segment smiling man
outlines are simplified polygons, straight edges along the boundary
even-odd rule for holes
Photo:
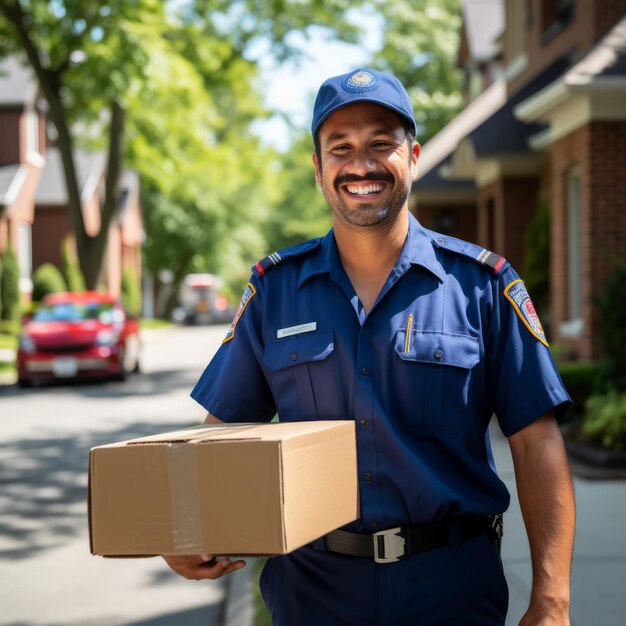
[[[425,230],[408,211],[408,196],[417,172],[420,151],[412,107],[406,90],[394,76],[365,68],[326,80],[317,94],[312,123],[315,175],[333,214],[333,229],[323,237],[274,253],[256,264],[237,313],[222,346],[191,393],[208,411],[207,421],[249,422],[270,420],[277,411],[281,420],[352,419],[356,425],[361,519],[290,554],[268,559],[259,584],[276,626],[504,625],[509,595],[499,556],[499,523],[510,496],[495,471],[487,428],[494,413],[511,446],[520,500],[532,553],[534,589],[522,626],[569,625],[569,578],[574,527],[574,503],[564,446],[555,420],[572,403],[556,371],[543,330],[522,281],[505,259],[478,246]],[[216,578],[244,566],[243,562],[205,556],[165,557],[175,571],[188,578]]]

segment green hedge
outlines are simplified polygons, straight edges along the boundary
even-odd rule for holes
[[[12,248],[10,246],[2,258],[2,268],[0,274],[0,300],[2,304],[0,315],[0,319],[10,324],[17,323],[20,317],[19,271],[17,258]]]
[[[564,384],[574,403],[574,405],[565,417],[565,420],[570,421],[582,418],[585,412],[585,405],[596,389],[600,368],[599,364],[588,362],[559,362],[557,366]]]
[[[37,268],[33,275],[33,287],[32,300],[39,301],[45,296],[51,293],[66,291],[67,287],[65,280],[59,269],[51,263],[45,263]]]

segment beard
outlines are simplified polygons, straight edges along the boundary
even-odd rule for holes
[[[334,216],[345,225],[351,228],[366,229],[374,229],[394,222],[407,202],[410,192],[410,184],[402,180],[394,189],[395,178],[388,172],[371,172],[362,177],[351,174],[340,175],[334,181],[331,189],[324,181],[322,185],[322,192]],[[385,201],[360,201],[357,208],[348,208],[342,199],[339,190],[341,185],[346,183],[368,181],[386,181],[392,188],[392,195]]]

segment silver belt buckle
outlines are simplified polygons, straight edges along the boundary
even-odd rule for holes
[[[402,531],[400,527],[396,527],[374,533],[372,536],[374,549],[374,562],[383,564],[394,562],[405,556],[405,538],[400,535]]]

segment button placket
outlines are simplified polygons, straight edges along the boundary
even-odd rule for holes
[[[359,427],[357,431],[359,474],[363,482],[367,487],[367,493],[361,500],[362,505],[363,521],[367,524],[369,519],[380,519],[380,497],[378,493],[378,482],[375,475],[377,467],[376,446],[374,438],[374,428],[372,427],[373,389],[375,381],[372,370],[373,357],[371,341],[373,317],[369,317],[360,330],[355,365],[354,414]]]

